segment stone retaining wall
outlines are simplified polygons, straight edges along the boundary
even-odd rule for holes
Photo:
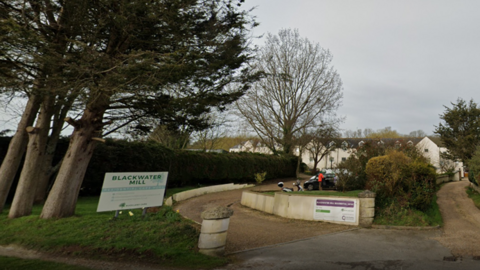
[[[337,222],[331,221],[333,223],[352,225],[358,225],[366,227],[370,226],[374,216],[374,211],[375,201],[374,197],[358,198],[350,197],[328,196],[319,196],[297,195],[281,192],[277,192],[273,195],[272,195],[250,191],[244,191],[242,194],[241,204],[248,207],[261,211],[287,218],[307,220],[315,220],[314,215],[315,199],[343,199],[356,200],[358,203],[358,207],[359,211],[358,218],[356,223]]]

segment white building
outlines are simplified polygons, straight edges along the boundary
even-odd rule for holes
[[[443,159],[440,154],[447,151],[439,138],[431,137],[425,137],[423,138],[397,138],[377,139],[355,138],[333,139],[328,145],[335,144],[335,150],[331,151],[322,158],[317,165],[317,169],[335,168],[340,163],[348,158],[367,142],[388,146],[399,147],[404,144],[414,146],[425,156],[436,169],[438,173],[443,173],[446,167],[454,168],[454,171],[460,171],[463,176],[463,163]],[[250,140],[245,142],[230,149],[229,152],[252,152],[266,154],[272,154],[269,148],[258,142],[254,142]],[[312,169],[314,165],[314,159],[310,151],[304,150],[302,154],[302,162]],[[297,147],[294,154],[299,156],[299,148]]]
[[[229,149],[229,152],[237,153],[240,152],[248,152],[266,154],[272,154],[272,151],[264,144],[258,141],[253,140],[249,140],[244,142]],[[277,145],[276,149],[280,149],[282,147],[278,146]]]

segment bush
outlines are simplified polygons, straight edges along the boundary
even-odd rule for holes
[[[477,146],[476,150],[474,154],[467,164],[468,164],[469,173],[468,176],[469,181],[473,183],[478,186],[479,186],[480,180],[480,146]]]
[[[410,158],[404,153],[396,151],[390,151],[387,155],[373,158],[368,162],[366,170],[367,178],[366,188],[377,193],[376,204],[380,209],[393,204],[406,209],[411,208],[423,211],[430,207],[435,193],[435,186],[436,174],[434,168],[422,158]]]
[[[260,184],[265,180],[266,176],[267,173],[265,172],[261,173],[258,173],[254,174],[255,181],[259,184]]]
[[[343,192],[347,191],[364,189],[365,185],[366,178],[362,176],[365,175],[361,160],[355,157],[356,156],[351,156],[346,160],[339,164],[337,168],[338,169],[336,175],[338,177],[337,188]]]

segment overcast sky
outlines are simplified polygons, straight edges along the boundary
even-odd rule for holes
[[[341,129],[348,130],[371,128],[375,130],[389,126],[403,135],[419,129],[431,135],[435,126],[440,123],[439,115],[444,112],[444,104],[449,106],[459,98],[480,102],[477,97],[480,84],[480,1],[472,0],[405,0],[399,1],[377,0],[246,0],[245,8],[256,7],[252,13],[260,24],[254,31],[255,36],[269,32],[275,34],[282,28],[298,29],[301,36],[318,43],[333,54],[333,64],[343,81],[344,93],[343,105],[337,112],[347,118]],[[264,41],[260,39],[254,43],[261,45]]]

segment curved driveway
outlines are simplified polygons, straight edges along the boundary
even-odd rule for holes
[[[479,211],[465,194],[466,181],[445,184],[438,194],[438,201],[445,223],[444,230],[431,230],[427,231],[363,229],[320,222],[289,220],[250,209],[240,205],[241,191],[232,191],[206,195],[183,202],[175,206],[183,215],[200,222],[200,212],[217,205],[230,206],[235,212],[231,219],[227,240],[226,252],[235,257],[235,263],[221,269],[356,269],[480,269],[480,262],[476,256],[480,256],[480,220]],[[261,187],[267,189],[279,189],[273,184]]]
[[[445,184],[437,194],[438,197],[437,202],[440,208],[444,222],[444,232],[441,237],[437,238],[441,244],[451,249],[453,255],[466,257],[471,256],[476,256],[480,257],[480,211],[466,194],[465,189],[471,182],[465,181],[453,182]],[[480,260],[479,262],[479,270],[480,268]]]

